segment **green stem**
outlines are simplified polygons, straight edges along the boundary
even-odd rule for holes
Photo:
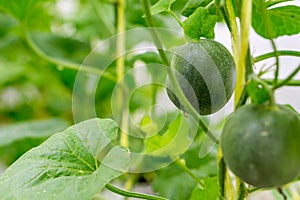
[[[241,10],[240,25],[241,29],[240,33],[238,53],[234,55],[237,56],[236,60],[238,60],[237,67],[237,80],[235,92],[235,105],[237,105],[241,96],[244,86],[245,82],[245,78],[247,61],[249,42],[249,34],[251,25],[252,13],[252,1],[251,0],[247,1],[242,1]]]
[[[273,86],[275,87],[277,83],[279,75],[279,58],[276,45],[273,39],[270,39],[272,46],[273,49],[275,53],[276,65],[275,71],[274,74],[274,79]]]
[[[183,23],[182,22],[178,17],[173,11],[169,9],[167,12],[172,15],[172,16],[178,23],[181,27],[183,27]]]
[[[175,162],[175,164],[181,168],[183,170],[192,178],[203,188],[205,188],[205,186],[204,182],[195,175],[186,165],[184,160],[182,159],[177,159]]]
[[[24,34],[27,43],[31,48],[34,52],[42,58],[46,60],[59,66],[62,66],[69,69],[78,71],[80,70],[82,71],[91,73],[101,75],[106,78],[114,82],[116,82],[115,76],[112,74],[106,71],[99,69],[95,67],[85,65],[81,64],[74,63],[57,58],[52,57],[50,56],[38,47],[30,36],[30,34],[29,32],[25,30]]]
[[[246,72],[245,76],[246,84],[251,74],[253,74],[252,61],[252,59],[249,47],[248,48],[248,52],[246,62]],[[245,104],[248,98],[248,94],[246,88],[246,86],[244,86],[243,89],[241,96],[237,104],[236,105],[235,110],[241,106]]]
[[[107,184],[105,187],[109,190],[117,194],[127,197],[132,197],[141,199],[152,200],[167,200],[166,198],[150,195],[139,193],[132,192],[128,191],[122,190],[116,187],[111,184]]]
[[[300,57],[300,52],[296,51],[285,50],[281,50],[276,52],[271,52],[261,55],[258,56],[254,58],[254,62],[258,62],[277,56],[275,55],[282,56],[291,56]]]
[[[116,0],[116,24],[117,28],[116,47],[116,54],[118,57],[116,61],[116,67],[117,79],[119,82],[122,78],[124,74],[125,68],[124,63],[125,65],[125,56],[123,55],[125,51],[125,18],[126,20],[125,13],[125,0]],[[123,112],[119,114],[123,115],[122,116],[121,125],[120,144],[123,146],[128,147],[129,143],[128,136],[129,135],[121,130],[127,130],[128,118],[127,113]],[[123,88],[118,91],[118,103],[121,107],[123,103],[123,96],[126,89],[127,88],[120,87]]]
[[[287,82],[284,80],[278,80],[279,84],[284,81],[285,83],[281,85],[284,86],[300,86],[300,80],[290,80]],[[263,81],[269,84],[273,84],[273,79],[262,79]]]
[[[167,69],[168,75],[176,95],[188,112],[192,114],[195,119],[199,120],[198,123],[203,130],[208,136],[211,140],[217,143],[218,143],[218,140],[212,133],[208,128],[204,121],[202,120],[200,115],[199,114],[190,103],[186,98],[177,81],[173,70],[170,67]],[[170,66],[170,65],[166,55],[163,49],[163,46],[158,34],[155,29],[151,28],[150,29],[150,33],[154,43],[156,47],[163,62],[166,66]],[[143,5],[145,13],[147,23],[149,27],[154,27],[154,26],[151,15],[150,9],[149,0],[142,0]]]
[[[300,70],[300,64],[286,79],[280,82],[276,85],[273,87],[273,90],[277,89],[283,86],[291,80],[292,80],[292,79]]]

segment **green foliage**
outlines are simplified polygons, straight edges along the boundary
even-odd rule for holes
[[[262,5],[258,5],[260,6],[254,7],[255,11],[253,14],[253,18],[252,23],[253,27],[257,33],[265,38],[276,38],[280,36],[287,35],[291,35],[296,34],[300,32],[300,8],[297,6],[285,6],[268,9]]]
[[[114,149],[107,154],[102,163],[111,164],[112,158],[116,160],[118,168],[115,170],[103,164],[98,166],[97,156],[110,141],[116,136],[117,126],[112,120],[106,119],[101,120],[97,119],[92,119],[75,125],[62,132],[55,134],[38,147],[29,151],[4,172],[0,179],[0,192],[2,195],[2,199],[73,199],[90,199],[112,179],[120,176],[127,167],[128,162],[125,151],[121,150],[116,154]]]
[[[161,135],[156,135],[151,137],[144,140],[145,146],[145,152],[151,153],[152,152],[156,155],[158,154],[176,156],[182,154],[190,144],[189,135],[190,125],[182,114],[180,114],[169,126],[167,131]]]
[[[189,0],[185,5],[182,10],[181,14],[184,16],[188,17],[196,11],[194,10],[196,10],[200,7],[206,7],[208,3],[212,2],[209,0]]]
[[[144,177],[156,194],[172,200],[191,199],[225,199],[219,191],[225,191],[228,199],[241,198],[238,187],[231,188],[230,180],[218,172],[218,162],[222,155],[217,153],[221,145],[213,143],[202,129],[201,122],[209,125],[208,129],[214,136],[222,131],[224,119],[219,123],[209,116],[205,119],[201,116],[197,116],[198,127],[191,115],[173,107],[169,108],[165,86],[169,71],[162,65],[169,65],[175,49],[191,40],[198,42],[205,38],[215,38],[214,28],[216,24],[225,22],[231,32],[235,20],[244,16],[241,0],[224,1],[200,0],[128,0],[124,1],[104,0],[55,1],[50,0],[0,0],[0,166],[8,167],[0,177],[0,199],[103,199],[101,191],[105,186],[113,192],[126,196],[137,194],[114,189],[106,185],[118,177],[118,184],[130,188],[131,183],[140,184],[139,179],[136,183],[132,176],[122,175],[128,171],[142,168],[152,172],[148,174],[138,173],[137,177]],[[299,6],[285,5],[284,2],[295,3],[290,0],[253,0],[252,19],[252,28],[265,39],[272,39],[282,36],[300,33]],[[288,85],[299,86],[299,81],[291,74],[290,80],[278,80],[276,84],[273,79],[258,78],[251,69],[251,54],[243,64],[248,64],[245,76],[244,93],[238,106],[245,104],[267,105],[274,103],[273,92],[278,88]],[[211,49],[207,66],[212,72],[211,63],[227,63],[229,56],[218,58],[214,55],[222,48],[209,45],[205,47]],[[274,51],[257,57],[259,61],[282,55],[297,56],[299,52],[289,49],[278,52]],[[230,131],[241,130],[245,127],[258,127],[262,120],[249,125],[251,116],[229,129]],[[282,190],[288,198],[293,199],[299,196],[288,184]],[[232,39],[240,42],[249,30],[242,30],[239,22],[240,38],[231,35]],[[292,159],[285,156],[284,161],[280,160],[280,169],[284,170]],[[187,56],[194,54],[203,61],[203,52],[188,50]],[[299,113],[287,102],[288,110],[300,120]],[[159,28],[149,34],[147,20]],[[145,1],[149,6],[151,19],[146,20],[145,9]],[[125,145],[123,132],[129,134],[127,148],[120,147],[119,144]],[[274,199],[282,199],[282,194],[272,188]],[[144,74],[131,73],[141,66],[145,67]],[[116,36],[122,30],[125,34],[125,43]],[[243,189],[247,193],[258,190],[247,185]],[[146,155],[135,163],[134,153]],[[271,148],[282,140],[268,140]],[[241,137],[230,143],[230,147],[240,144]],[[120,49],[125,51],[124,58],[116,58]],[[240,52],[235,52],[232,48],[235,61],[240,59]],[[158,199],[164,198],[142,194],[143,198]],[[156,84],[141,85],[140,81],[148,80]],[[76,92],[76,83],[80,78],[84,79]],[[117,89],[121,89],[125,93],[113,95]],[[158,51],[151,47],[160,44],[162,48]],[[286,134],[290,127],[283,127],[281,132]],[[249,173],[249,162],[242,165]],[[270,159],[275,150],[261,160]],[[285,121],[287,117],[275,123],[274,127]],[[208,80],[216,82],[212,75],[207,75]],[[196,78],[192,82],[199,86],[200,79]],[[86,120],[67,128],[70,123]],[[124,104],[126,94],[130,92],[130,96]],[[276,169],[275,163],[267,172]],[[226,88],[232,81],[224,81]],[[278,174],[270,176],[278,181]],[[265,140],[255,141],[256,146]],[[276,68],[283,68],[281,61]],[[155,170],[153,166],[165,166]],[[240,152],[245,153],[246,144]],[[101,69],[106,69],[100,78]],[[116,79],[124,76],[123,82]],[[228,10],[231,5],[235,11]],[[242,63],[236,63],[241,69]],[[223,96],[217,91],[217,97]],[[259,119],[265,112],[255,118]],[[289,149],[287,144],[285,150]]]
[[[218,184],[218,178],[216,177],[209,177],[204,180],[205,186],[205,188],[200,188],[199,186],[194,189],[192,194],[190,200],[196,200],[200,199],[207,200],[213,200],[218,199],[219,195]]]
[[[151,14],[153,15],[163,12],[169,11],[171,6],[176,0],[159,0],[158,2],[151,7]]]
[[[255,104],[261,104],[269,100],[269,94],[265,87],[261,85],[261,84],[254,80],[252,80],[247,84],[246,88],[247,92],[251,99],[251,102]]]
[[[199,41],[201,37],[204,37],[210,39],[214,38],[214,29],[217,19],[218,18],[214,15],[209,14],[208,10],[202,7],[199,7],[198,9],[183,22],[183,26],[185,34],[191,38],[197,41]]]
[[[189,197],[196,185],[196,182],[187,174],[183,172],[179,169],[174,167],[173,168],[169,167],[159,173],[159,176],[155,178],[155,180],[153,184],[153,188],[155,192],[166,198],[174,200],[188,199]]]
[[[196,197],[192,198],[194,194],[193,195],[193,191],[198,190],[199,186],[194,179],[193,179],[179,167],[175,164],[170,165],[170,166],[158,171],[157,176],[153,183],[153,187],[154,191],[165,197],[169,199],[175,200],[188,199],[197,199]],[[198,157],[199,149],[203,144],[203,140],[200,136],[200,138],[196,139],[194,144],[186,151],[182,157],[185,159],[186,164],[198,178],[203,178],[217,175],[217,163],[216,163],[214,151],[211,151],[208,155],[203,158],[199,159]],[[208,181],[204,178],[207,189],[211,190],[211,184],[216,180],[213,177],[214,181],[210,181],[208,177]],[[212,192],[217,191],[216,188],[208,194]],[[215,193],[216,196],[219,193]]]
[[[68,124],[65,120],[59,119],[49,119],[45,120],[42,120],[32,121],[17,123],[9,125],[2,125],[0,131],[0,147],[6,146],[12,144],[13,142],[27,138],[46,138],[50,136],[54,133],[60,131],[68,126]]]
[[[0,8],[9,13],[21,21],[25,20],[32,12],[39,2],[42,2],[39,0],[27,0],[21,1],[15,0],[11,1],[1,0],[0,3]]]

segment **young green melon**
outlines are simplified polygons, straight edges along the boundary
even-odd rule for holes
[[[175,71],[175,75],[178,82],[186,97],[196,110],[202,115],[212,114],[222,108],[228,101],[232,95],[235,84],[235,74],[236,72],[234,60],[229,51],[221,44],[213,40],[205,39],[198,42],[188,43],[178,48],[173,57],[171,64],[172,67]],[[167,93],[171,101],[180,109],[185,110],[174,93],[169,79],[167,82]]]
[[[288,108],[280,105],[275,106],[263,105],[247,105],[240,108],[230,116],[224,127],[221,139],[222,150],[225,162],[233,172],[244,181],[254,186],[265,188],[282,186],[296,178],[300,171],[300,121],[296,113]]]

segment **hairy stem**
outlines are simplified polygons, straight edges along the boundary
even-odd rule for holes
[[[254,58],[255,63],[256,62],[259,62],[273,57],[280,56],[291,56],[300,57],[300,52],[296,51],[285,50],[281,50],[276,52],[271,52],[261,55],[258,56]]]
[[[132,192],[123,190],[116,187],[111,184],[107,184],[105,187],[109,190],[117,194],[127,197],[132,197],[141,199],[152,200],[167,200],[166,198],[150,195],[139,193]]]
[[[273,87],[274,90],[279,88],[283,86],[289,82],[300,70],[300,64],[288,77],[274,86]]]
[[[300,80],[294,80],[292,79],[286,82],[285,80],[280,80],[279,78],[278,82],[280,83],[277,83],[283,85],[280,87],[285,86],[300,86]],[[262,79],[263,81],[269,84],[273,84],[273,79]],[[285,81],[284,82],[284,83],[281,82]]]

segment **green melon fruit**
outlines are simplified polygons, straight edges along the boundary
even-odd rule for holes
[[[240,108],[230,116],[224,127],[221,139],[222,150],[225,162],[231,171],[247,183],[256,187],[266,188],[273,187],[279,187],[291,181],[296,178],[300,171],[300,121],[296,113],[289,108],[279,105],[275,106],[265,105],[254,105],[250,104]]]
[[[178,48],[172,59],[171,66],[175,71],[175,75],[178,82],[186,97],[193,106],[200,114],[205,115],[211,114],[222,108],[229,100],[232,95],[234,89],[236,68],[233,58],[229,51],[221,44],[213,40],[205,39],[198,42],[188,43]],[[167,93],[171,101],[180,109],[184,110],[183,106],[180,103],[173,91],[171,82],[168,79],[167,84]]]

